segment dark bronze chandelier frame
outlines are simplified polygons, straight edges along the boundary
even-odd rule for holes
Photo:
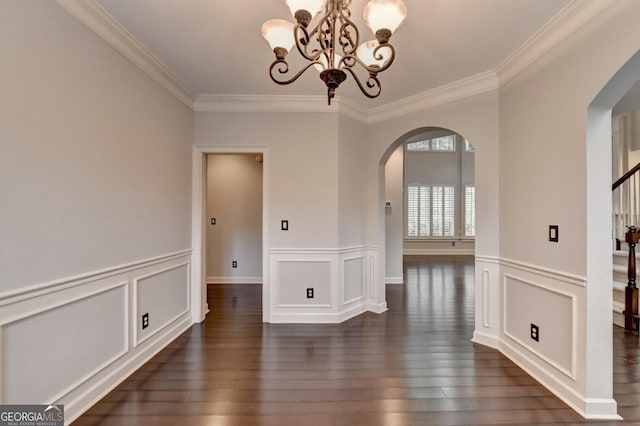
[[[276,83],[282,85],[290,84],[297,80],[305,71],[315,65],[319,65],[325,69],[320,73],[320,77],[327,85],[328,100],[329,106],[335,95],[335,90],[347,77],[347,72],[352,75],[358,86],[364,95],[373,99],[381,94],[381,84],[377,75],[389,68],[395,59],[395,50],[389,42],[391,31],[386,29],[379,29],[375,35],[378,44],[373,51],[373,56],[376,61],[385,61],[382,66],[376,64],[370,65],[365,63],[357,56],[356,52],[360,44],[359,30],[351,19],[350,0],[327,0],[325,12],[316,26],[309,31],[308,26],[312,18],[311,14],[304,10],[297,11],[295,15],[297,23],[293,29],[295,42],[299,53],[310,62],[302,68],[292,77],[288,78],[290,70],[286,57],[288,53],[285,48],[274,48],[276,59],[270,66],[270,77]],[[357,63],[368,73],[368,77],[363,84],[354,69]],[[336,65],[337,55],[342,55]],[[385,55],[382,55],[381,49],[384,49]]]

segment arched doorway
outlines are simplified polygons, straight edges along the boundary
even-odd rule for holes
[[[474,255],[475,229],[475,200],[474,165],[475,150],[472,144],[463,136],[448,129],[430,128],[411,137],[397,147],[385,165],[386,273],[385,280],[387,284],[403,284],[403,255],[423,256],[428,255]]]
[[[611,174],[611,160],[612,109],[622,98],[640,79],[640,51],[622,66],[603,88],[588,107],[586,136],[587,170],[586,184],[587,190],[587,283],[611,282],[611,270],[612,248],[611,238],[612,198],[610,190]],[[612,314],[612,286],[587,285],[585,325],[587,338],[585,354],[587,370],[586,385],[586,394],[592,397],[606,397],[612,395],[612,338],[611,334]]]

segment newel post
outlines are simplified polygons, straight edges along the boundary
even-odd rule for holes
[[[630,226],[624,237],[629,246],[628,267],[628,283],[625,289],[625,309],[624,313],[625,319],[625,330],[637,331],[637,324],[636,319],[638,316],[638,289],[636,285],[636,262],[635,247],[640,241],[640,231],[634,226]]]

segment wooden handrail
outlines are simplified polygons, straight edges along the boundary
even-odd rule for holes
[[[640,163],[639,163],[612,184],[612,190],[614,190],[624,183],[627,180],[637,172],[640,171]]]

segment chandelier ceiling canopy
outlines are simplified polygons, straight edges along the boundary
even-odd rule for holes
[[[270,76],[275,83],[285,85],[296,81],[306,70],[312,67],[320,71],[320,77],[327,87],[328,103],[334,98],[336,89],[347,77],[347,73],[351,74],[361,91],[369,98],[375,98],[382,92],[378,74],[390,67],[395,57],[395,50],[389,42],[390,37],[406,18],[407,10],[402,0],[371,0],[364,9],[364,20],[374,34],[375,39],[360,43],[360,31],[351,19],[350,0],[286,0],[296,23],[280,19],[269,20],[262,27],[262,34],[273,50],[276,58],[270,67]],[[287,56],[295,44],[300,55],[308,62],[296,73],[290,73]],[[358,67],[366,74],[366,79],[361,79],[356,71]],[[318,12],[322,12],[318,20],[314,20]]]

